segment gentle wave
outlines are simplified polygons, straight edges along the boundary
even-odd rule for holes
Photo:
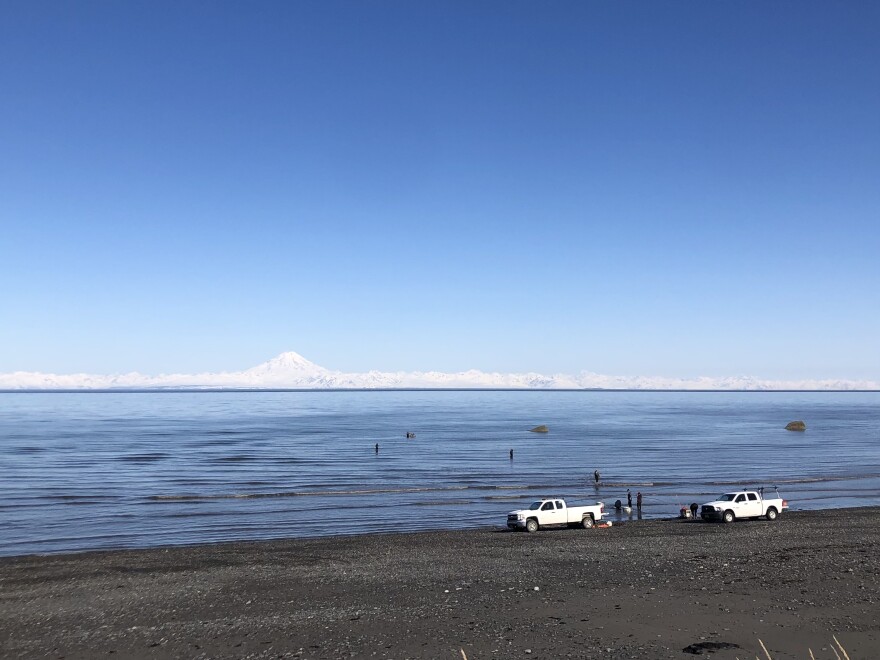
[[[300,497],[355,496],[368,496],[384,494],[420,493],[466,491],[496,491],[500,490],[523,491],[539,490],[543,491],[560,490],[560,484],[519,484],[509,485],[418,487],[359,489],[352,489],[342,490],[336,489],[301,491],[288,491],[249,493],[226,493],[199,495],[195,494],[167,494],[151,495],[147,499],[155,501],[186,501],[236,499],[250,499]],[[498,496],[494,499],[518,497],[517,496]]]
[[[613,482],[601,481],[599,489],[617,488],[680,487],[684,486],[691,487],[696,484],[705,484],[713,486],[731,486],[755,488],[761,488],[754,481],[750,482],[741,479],[735,480],[695,480],[632,482],[625,481]],[[776,485],[791,484],[827,483],[843,481],[853,481],[877,478],[880,474],[875,472],[853,475],[812,476],[789,478],[774,478],[763,482],[765,488],[771,488]]]
[[[189,501],[235,499],[253,499],[299,497],[318,497],[364,495],[415,493],[467,490],[471,487],[463,486],[435,488],[427,487],[362,489],[340,490],[302,491],[286,491],[263,493],[235,493],[200,495],[183,494],[179,495],[153,495],[146,499],[157,501]]]
[[[162,502],[191,501],[209,501],[229,499],[258,499],[281,498],[370,496],[385,494],[396,494],[470,491],[476,492],[505,490],[510,491],[541,491],[549,497],[556,497],[554,493],[584,488],[580,482],[561,482],[553,484],[470,485],[454,486],[382,488],[362,489],[338,489],[244,493],[184,494],[160,494],[148,496],[148,500]],[[692,488],[696,483],[674,482],[636,482],[604,483],[598,488],[592,488],[591,492],[581,493],[581,497],[592,497],[605,494],[607,499],[610,489],[627,487],[658,488],[668,489],[687,485]],[[786,485],[854,481],[878,478],[880,474],[830,478],[818,478],[780,479],[774,480],[774,486],[764,486],[765,489],[773,489],[775,485]],[[740,481],[715,481],[702,482],[702,486],[736,486],[742,488],[753,488]],[[511,494],[507,495],[486,496],[482,499],[522,499],[524,495]]]
[[[153,453],[149,453],[118,456],[117,460],[124,462],[135,463],[147,463],[164,460],[170,458],[170,454],[162,452],[157,452]]]
[[[438,500],[434,501],[430,500],[415,503],[415,506],[425,506],[427,507],[436,506],[467,505],[473,503],[473,500],[461,499],[453,499],[451,500]]]

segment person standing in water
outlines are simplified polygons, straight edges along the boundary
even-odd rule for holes
[[[627,505],[631,510],[632,506],[632,495],[630,489],[627,489]]]
[[[600,473],[598,469],[597,468],[594,472],[594,474],[595,484],[598,485],[600,481]]]
[[[514,450],[511,448],[509,452],[509,456],[510,460],[513,460],[514,456]]]
[[[637,494],[637,508],[640,513],[642,509],[642,504],[643,498],[641,493],[640,490]]]
[[[375,453],[378,454],[379,452],[379,445],[377,442],[375,445]]]

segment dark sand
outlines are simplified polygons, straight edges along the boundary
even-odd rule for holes
[[[461,648],[470,660],[489,658],[706,658],[682,651],[691,644],[726,643],[740,646],[713,652],[713,658],[765,658],[757,639],[764,641],[774,658],[809,658],[808,646],[818,658],[833,658],[831,634],[836,634],[852,658],[880,658],[880,571],[880,508],[788,513],[776,522],[754,521],[724,525],[681,520],[633,522],[602,530],[550,530],[532,534],[484,530],[226,544],[193,547],[0,559],[0,653],[1,657],[128,658],[461,658]]]

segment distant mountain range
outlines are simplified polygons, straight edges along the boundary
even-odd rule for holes
[[[330,370],[315,364],[294,352],[286,352],[266,362],[245,371],[195,374],[144,375],[135,372],[121,375],[70,374],[64,375],[24,372],[0,374],[0,390],[79,390],[102,389],[549,389],[678,390],[879,390],[880,383],[873,381],[829,380],[774,381],[747,377],[703,377],[688,379],[657,377],[619,377],[582,372],[578,375],[525,373],[515,374],[490,373],[474,370],[455,373],[432,372],[384,372],[348,373]]]

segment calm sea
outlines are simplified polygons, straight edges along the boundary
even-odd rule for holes
[[[771,393],[403,391],[399,392],[0,393],[0,555],[199,543],[238,539],[260,539],[503,525],[506,512],[543,495],[564,497],[577,505],[602,500],[614,521],[613,502],[630,490],[644,493],[644,517],[675,516],[682,506],[739,486],[777,486],[794,510],[880,505],[880,393]],[[784,431],[787,421],[804,419],[806,433]],[[540,423],[550,427],[546,435],[527,431]],[[593,486],[593,470],[601,470],[601,486]]]

